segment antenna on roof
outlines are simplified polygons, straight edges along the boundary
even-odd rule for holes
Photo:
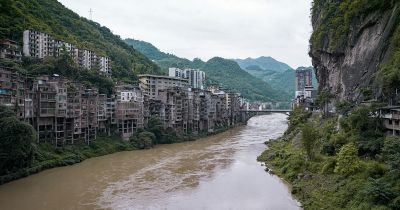
[[[92,17],[93,11],[90,7],[89,13],[89,17],[92,22]]]

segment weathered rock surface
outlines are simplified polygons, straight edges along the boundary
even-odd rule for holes
[[[362,100],[360,92],[363,88],[368,87],[372,85],[374,76],[387,55],[387,50],[390,38],[396,27],[396,21],[400,14],[400,10],[398,5],[393,8],[383,11],[375,12],[368,15],[361,19],[357,19],[351,23],[349,32],[346,38],[345,45],[341,46],[338,51],[332,52],[329,49],[329,36],[323,39],[322,47],[318,48],[311,46],[310,53],[319,83],[319,89],[329,89],[335,94],[337,99],[344,100],[358,101]],[[313,17],[313,27],[315,28],[317,24],[321,24],[320,17]],[[379,93],[379,90],[374,90],[375,94]]]

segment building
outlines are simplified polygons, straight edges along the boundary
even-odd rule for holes
[[[204,89],[205,87],[205,74],[204,72],[199,70],[200,69],[182,69],[184,70],[177,68],[169,68],[169,75],[170,77],[174,77],[186,79],[189,81],[189,86],[193,88]]]
[[[305,93],[304,92],[305,87],[309,86],[313,86],[312,81],[312,69],[308,68],[300,67],[302,68],[298,68],[295,72],[296,77],[295,78],[295,90],[296,92],[295,97],[296,97]]]
[[[142,87],[149,87],[154,89],[144,89],[148,92],[157,94],[153,97],[147,96],[139,86],[121,85],[115,86],[112,95],[100,94],[96,88],[89,88],[82,84],[65,79],[58,75],[33,77],[22,75],[11,69],[0,67],[0,104],[5,105],[13,109],[20,120],[31,124],[37,132],[39,142],[50,143],[58,147],[81,143],[90,144],[97,139],[98,135],[107,135],[118,134],[127,141],[137,130],[146,126],[150,118],[157,118],[161,120],[165,129],[172,129],[179,134],[185,135],[214,132],[216,129],[234,125],[242,121],[240,113],[242,101],[238,93],[226,93],[217,89],[211,91],[194,88],[187,88],[188,84],[186,79],[161,76],[145,75],[141,77]]]
[[[23,52],[24,56],[37,58],[38,59],[42,59],[46,57],[58,57],[64,53],[68,53],[73,59],[78,66],[84,69],[91,69],[98,70],[105,75],[110,76],[112,72],[111,63],[110,58],[101,56],[90,50],[77,48],[76,46],[70,43],[60,40],[55,39],[55,38],[48,34],[33,30],[25,30],[23,33]]]
[[[18,62],[22,60],[22,55],[21,48],[18,44],[18,43],[12,40],[6,39],[2,39],[4,40],[0,40],[0,58],[5,59],[13,60]]]
[[[138,75],[140,84],[139,86],[145,96],[147,96],[151,99],[157,99],[160,90],[164,90],[172,87],[176,87],[187,88],[189,84],[187,79],[166,76],[154,75],[145,74],[143,75]]]
[[[387,106],[389,107],[384,107],[380,109],[379,110],[379,115],[383,120],[383,125],[385,129],[385,134],[388,135],[396,136],[400,136],[400,106]]]
[[[144,98],[142,92],[139,87],[128,85],[115,86],[116,106],[115,110],[116,114],[116,119],[118,131],[123,139],[128,140],[136,132],[138,128],[144,128]]]

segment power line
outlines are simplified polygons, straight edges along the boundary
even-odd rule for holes
[[[92,20],[92,17],[93,11],[90,7],[89,14],[89,19]]]

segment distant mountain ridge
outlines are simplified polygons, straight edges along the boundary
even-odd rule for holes
[[[133,39],[126,39],[125,42],[129,45],[133,46],[134,48],[153,60],[166,72],[169,67],[192,68],[200,69],[206,72],[207,83],[218,83],[224,88],[240,92],[246,98],[255,101],[268,101],[275,102],[279,101],[288,102],[292,99],[290,95],[282,91],[276,90],[267,83],[258,78],[255,77],[244,70],[233,60],[215,57],[206,62],[205,62],[198,58],[191,61],[187,59],[178,57],[174,55],[162,52],[152,44],[146,42]],[[264,71],[264,70],[256,66],[252,66],[258,70]]]
[[[234,59],[239,65],[242,69],[246,69],[250,66],[258,66],[263,69],[266,70],[270,70],[282,73],[283,72],[289,69],[294,69],[285,63],[278,61],[275,59],[269,56],[262,56],[258,58]]]

